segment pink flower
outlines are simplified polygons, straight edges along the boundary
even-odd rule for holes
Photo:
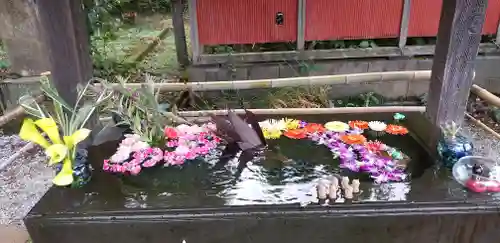
[[[111,168],[109,164],[109,160],[104,160],[103,163],[103,170],[105,171],[109,171]]]
[[[167,142],[166,146],[170,148],[177,147],[178,145],[178,141],[174,140],[171,140]]]
[[[131,176],[132,175],[136,175],[140,173],[141,169],[141,167],[139,166],[133,166],[130,171]]]

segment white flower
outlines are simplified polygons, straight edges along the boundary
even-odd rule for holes
[[[271,119],[266,120],[261,122],[259,122],[259,126],[263,129],[269,130],[272,131],[280,130],[281,131],[286,130],[286,124],[285,120],[281,119],[282,120]]]
[[[148,143],[141,141],[139,141],[137,142],[131,146],[132,151],[139,151],[143,149],[149,148],[150,147]]]
[[[120,163],[124,161],[129,158],[131,151],[132,153],[132,148],[128,146],[120,146],[116,152],[112,157],[111,155],[110,161],[114,163]]]
[[[190,126],[185,124],[180,124],[182,125],[179,125],[176,127],[177,131],[181,134],[187,134],[189,132]]]
[[[384,122],[378,121],[372,121],[368,123],[368,125],[370,129],[375,131],[380,132],[385,130],[387,126]]]
[[[332,122],[327,122],[324,126],[327,130],[335,132],[344,132],[349,130],[349,125],[346,123],[338,121],[330,121]]]

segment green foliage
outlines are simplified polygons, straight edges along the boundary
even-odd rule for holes
[[[40,105],[37,103],[32,95],[25,95],[19,98],[19,103],[24,109],[26,113],[37,118],[41,118],[52,117],[62,129],[63,135],[69,136],[78,130],[84,127],[97,109],[106,102],[106,100],[110,98],[106,91],[96,92],[95,93],[90,81],[85,86],[79,85],[77,88],[77,99],[75,105],[73,106],[69,104],[61,97],[51,81],[48,77],[43,76],[40,82],[40,88],[44,95],[52,101],[52,106]]]
[[[103,80],[101,83],[111,91],[111,97],[105,110],[113,113],[118,116],[121,120],[118,125],[125,125],[130,126],[134,133],[139,135],[147,142],[154,145],[161,145],[164,141],[164,135],[163,131],[165,126],[174,123],[175,121],[170,114],[172,108],[169,103],[159,103],[159,91],[154,89],[155,79],[151,76],[146,74],[146,83],[140,87],[133,90],[126,87],[128,80],[127,78],[118,77],[118,84],[113,84]]]

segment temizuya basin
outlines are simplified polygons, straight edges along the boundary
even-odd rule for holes
[[[80,190],[52,187],[24,219],[34,243],[54,243],[58,242],[79,243],[166,243],[192,243],[251,243],[304,243],[336,242],[347,243],[389,242],[490,243],[500,239],[500,217],[498,211],[498,195],[469,193],[454,181],[449,171],[437,169],[430,153],[433,149],[426,147],[421,138],[435,132],[421,113],[405,113],[407,118],[403,125],[409,128],[411,134],[404,136],[387,135],[380,139],[387,144],[400,149],[412,159],[408,167],[411,177],[410,182],[390,183],[375,185],[365,176],[360,176],[362,193],[355,202],[340,201],[328,206],[318,205],[314,188],[317,179],[335,173],[345,173],[338,170],[338,163],[326,148],[312,145],[309,141],[284,139],[272,142],[273,146],[281,148],[279,154],[267,155],[266,159],[254,162],[236,178],[233,167],[215,169],[208,163],[190,164],[182,168],[168,168],[145,171],[137,177],[123,179],[101,171],[102,161],[114,152],[116,143],[89,149],[90,158],[96,170],[92,182],[86,187]],[[392,113],[365,113],[293,117],[312,122],[363,120],[392,121]],[[292,159],[283,164],[283,157]]]

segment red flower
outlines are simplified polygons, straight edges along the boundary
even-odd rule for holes
[[[307,133],[305,129],[294,129],[292,130],[288,130],[283,133],[283,135],[289,138],[294,139],[302,139],[306,137],[307,135]]]
[[[367,149],[373,152],[376,152],[382,150],[384,148],[384,144],[382,142],[378,141],[370,141],[366,143],[366,145]]]
[[[174,139],[178,138],[178,134],[176,130],[175,129],[170,127],[166,127],[164,131],[164,134],[167,139]]]
[[[314,123],[308,123],[304,128],[307,133],[317,133],[315,132],[322,133],[326,131],[326,130],[322,124]]]
[[[354,121],[349,121],[349,125],[351,128],[355,128],[362,129],[364,130],[369,128],[368,123],[369,122],[356,120]]]
[[[362,135],[356,134],[350,134],[348,135],[344,135],[339,138],[345,143],[348,144],[362,144],[366,142],[366,138]]]
[[[408,129],[404,127],[403,126],[390,124],[391,125],[388,125],[385,131],[390,134],[395,135],[404,135],[408,133]]]

